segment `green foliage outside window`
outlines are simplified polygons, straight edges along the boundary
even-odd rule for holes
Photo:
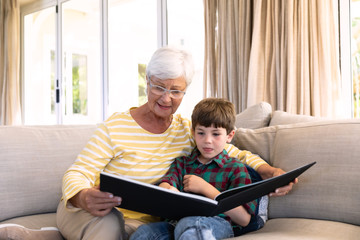
[[[78,114],[87,115],[87,60],[86,56],[82,55],[73,54],[72,59],[73,63],[72,70],[72,84],[73,106],[73,112],[74,114]]]
[[[354,117],[356,118],[360,118],[360,17],[355,17],[353,18],[352,19],[352,35],[354,43],[352,46],[356,48],[352,51],[352,67],[353,89],[354,113]]]
[[[147,102],[146,87],[146,64],[138,64],[138,77],[139,87],[138,91],[139,99],[139,106],[142,105]]]

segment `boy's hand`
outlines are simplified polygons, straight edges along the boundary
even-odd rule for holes
[[[201,194],[209,198],[214,199],[220,192],[213,186],[200,177],[195,175],[185,175],[183,180],[184,190],[186,192],[190,192],[194,193]]]
[[[168,183],[164,182],[162,182],[159,186],[163,188],[164,188],[174,191],[178,192],[180,191],[176,188],[172,186]]]
[[[185,175],[184,178],[183,183],[184,187],[184,191],[189,192],[191,192],[195,193],[202,194],[202,192],[207,185],[211,185],[208,183],[200,177],[199,177],[195,175]]]

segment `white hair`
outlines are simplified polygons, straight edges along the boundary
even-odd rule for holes
[[[181,48],[176,47],[172,46],[166,46],[156,50],[147,66],[146,71],[148,78],[154,76],[162,80],[169,79],[174,79],[182,76],[185,78],[187,86],[189,86],[192,80],[194,73],[194,65],[191,53]]]

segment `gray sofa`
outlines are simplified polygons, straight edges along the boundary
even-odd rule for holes
[[[304,116],[293,115],[278,111],[273,112],[268,104],[261,103],[246,110],[237,116],[237,128],[233,143],[241,149],[246,149],[257,154],[274,166],[289,170],[313,161],[317,161],[316,165],[300,176],[299,182],[287,196],[270,198],[268,208],[268,220],[263,229],[238,237],[242,239],[360,239],[360,185],[358,179],[360,175],[360,150],[359,146],[360,136],[360,120],[327,120]],[[95,129],[95,125],[79,126],[0,126],[0,240],[5,239],[63,239],[56,228],[55,213],[61,194],[61,180],[65,171],[73,162]]]

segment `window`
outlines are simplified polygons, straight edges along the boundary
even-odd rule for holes
[[[62,3],[59,12],[61,12],[61,57],[61,77],[59,76],[61,87],[60,89],[62,102],[60,100],[60,106],[61,110],[59,114],[62,116],[62,123],[69,124],[89,123],[102,121],[102,83],[101,79],[100,42],[101,38],[100,34],[101,30],[100,25],[100,0],[71,0]]]
[[[53,124],[60,123],[71,124],[99,122],[102,118],[102,101],[101,82],[100,41],[100,17],[100,0],[72,0],[62,2],[58,4],[24,16],[24,72],[23,76],[24,88],[24,99],[23,103],[24,109],[24,124]]]
[[[349,105],[351,109],[348,111],[353,118],[360,118],[360,11],[360,0],[343,0],[345,1],[339,1],[340,29],[340,42],[341,64],[342,86],[344,90],[343,95],[346,97],[343,108],[347,109]]]
[[[202,98],[202,72],[204,32],[203,25],[203,5],[202,0],[64,0],[45,0],[40,3],[31,5],[21,10],[23,25],[23,68],[22,72],[23,90],[23,108],[24,124],[70,124],[97,123],[105,119],[115,111],[124,111],[134,106],[138,106],[146,102],[146,89],[145,72],[146,66],[153,52],[160,46],[168,44],[183,45],[193,53],[196,67],[196,76],[186,95],[178,111],[189,118],[194,105]]]
[[[134,106],[139,106],[144,102],[145,86],[146,86],[144,74],[147,62],[149,61],[152,54],[157,48],[158,44],[157,39],[157,1],[141,0],[109,0],[108,9],[108,36],[109,62],[108,67],[109,71],[108,80],[109,85],[108,98],[108,114],[118,111],[124,111]]]
[[[195,69],[195,76],[183,99],[178,111],[184,116],[190,118],[194,107],[203,97],[203,69],[205,33],[204,32],[204,14],[203,1],[195,0],[167,0],[168,26],[168,44],[182,45],[192,53],[194,59]]]
[[[353,114],[355,118],[360,118],[360,0],[352,0],[351,3],[351,54],[353,89],[353,103],[354,101],[353,110]]]
[[[25,123],[30,124],[55,124],[57,121],[55,111],[55,69],[55,56],[56,42],[55,37],[56,31],[55,27],[56,13],[55,7],[50,7],[39,11],[34,12],[25,16],[24,21],[24,45],[23,76],[25,76],[23,83],[24,94],[23,99],[23,106],[25,119]]]

